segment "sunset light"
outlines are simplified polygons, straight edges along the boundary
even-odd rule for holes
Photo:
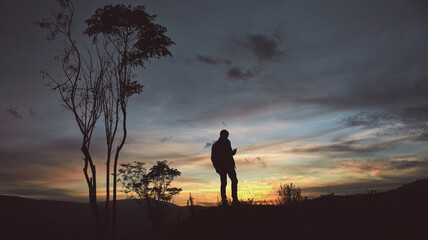
[[[367,201],[363,196],[380,196],[377,203],[389,198],[388,191],[428,177],[428,4],[423,0],[365,1],[226,0],[204,1],[145,0],[141,1],[21,0],[3,2],[0,11],[2,29],[0,67],[0,197],[15,197],[78,203],[88,208],[83,213],[94,217],[97,226],[85,225],[91,231],[112,227],[112,239],[128,231],[120,221],[120,207],[127,214],[137,214],[129,204],[133,195],[148,217],[163,214],[150,212],[159,203],[179,210],[170,216],[178,223],[201,209],[254,205],[275,213],[274,207],[290,204],[279,196],[280,186],[293,186],[298,195],[296,202],[309,202],[298,216],[319,213],[311,207],[334,198]],[[409,196],[425,196],[398,190],[392,194],[390,207]],[[260,213],[253,209],[246,212],[208,212],[216,216],[249,216]],[[153,233],[141,232],[138,236],[149,239],[159,233],[161,224],[152,219]],[[132,164],[144,164],[137,174],[124,173],[126,167],[137,169]],[[300,239],[298,235],[270,238],[265,239]],[[385,219],[398,217],[385,208]],[[191,227],[199,222],[196,218],[184,223]],[[354,205],[343,204],[354,214]],[[371,201],[365,212],[373,212]],[[78,215],[69,213],[70,219],[79,219]],[[358,219],[378,219],[367,215]],[[40,221],[29,217],[28,223]],[[324,230],[319,225],[312,232]],[[341,208],[334,213],[347,212]]]

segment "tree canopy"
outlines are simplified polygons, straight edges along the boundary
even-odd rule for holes
[[[145,10],[145,6],[135,6],[120,4],[114,6],[110,4],[98,9],[86,22],[88,26],[85,32],[86,35],[93,37],[93,41],[97,41],[99,34],[103,34],[114,46],[122,55],[122,62],[134,66],[144,66],[144,62],[151,58],[159,58],[165,56],[172,56],[167,47],[175,43],[169,37],[165,36],[167,28],[153,22],[157,16],[148,14]]]

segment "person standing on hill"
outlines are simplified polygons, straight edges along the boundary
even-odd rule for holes
[[[221,190],[222,205],[225,206],[228,204],[227,201],[226,191],[227,181],[227,174],[231,180],[232,184],[232,196],[233,200],[232,204],[235,205],[239,204],[237,193],[237,187],[238,181],[235,169],[235,162],[233,157],[236,153],[237,149],[232,150],[230,141],[228,140],[229,132],[226,130],[221,130],[219,139],[212,145],[211,160],[216,171],[220,176],[221,183],[220,192]]]

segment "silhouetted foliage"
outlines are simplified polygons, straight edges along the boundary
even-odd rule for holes
[[[159,234],[160,230],[166,224],[167,210],[167,204],[171,202],[174,196],[180,193],[183,189],[170,186],[175,177],[180,176],[181,172],[174,168],[170,168],[166,160],[162,161],[157,161],[156,165],[152,166],[148,173],[144,167],[144,163],[135,161],[133,164],[121,164],[122,168],[119,169],[119,180],[122,184],[128,198],[137,200],[137,204],[146,210],[152,223],[152,229],[155,234]]]
[[[302,198],[301,191],[300,187],[293,186],[293,183],[290,183],[290,185],[286,184],[282,185],[281,183],[278,192],[279,196],[278,199],[278,203],[282,205],[295,203],[298,202],[302,201]]]
[[[75,11],[74,6],[71,0],[56,0],[61,8],[58,12],[52,11],[53,19],[44,18],[35,24],[48,31],[47,40],[55,40],[60,37],[64,44],[63,52],[56,58],[62,66],[62,74],[55,75],[43,70],[43,77],[49,80],[48,87],[54,91],[59,92],[64,107],[72,112],[83,137],[81,150],[84,156],[84,172],[89,191],[89,197],[93,213],[99,226],[101,226],[101,220],[97,204],[96,168],[90,152],[90,144],[97,120],[102,114],[104,118],[107,147],[106,174],[106,212],[105,227],[109,228],[110,166],[110,159],[114,154],[113,185],[113,198],[112,233],[114,239],[116,226],[116,212],[117,166],[120,153],[127,139],[127,106],[129,98],[134,95],[142,92],[143,86],[135,79],[136,75],[132,70],[137,67],[144,67],[144,63],[152,58],[171,56],[168,47],[175,43],[169,38],[163,34],[168,30],[161,25],[153,23],[157,15],[146,14],[144,6],[107,5],[97,10],[86,22],[88,26],[83,35],[78,36],[78,42],[73,35],[73,31],[75,24],[73,18]],[[84,35],[92,37],[92,46],[82,43]]]
[[[119,4],[114,6],[110,5],[106,5],[103,9],[98,9],[92,17],[86,21],[88,27],[85,33],[95,38],[92,39],[96,42],[98,34],[103,34],[109,36],[112,43],[116,46],[120,46],[128,48],[122,55],[122,62],[135,66],[143,66],[145,60],[152,58],[159,58],[165,56],[172,56],[167,47],[174,43],[170,38],[164,35],[168,29],[160,25],[153,23],[157,16],[146,13],[145,7],[141,5],[134,7],[130,5]]]
[[[106,125],[106,130],[112,133],[106,137],[108,138],[109,152],[113,151],[111,145],[115,140],[118,122],[121,121],[122,136],[118,142],[114,157],[113,178],[113,231],[115,231],[116,221],[116,216],[117,166],[120,152],[125,144],[127,137],[127,106],[129,98],[135,94],[141,94],[143,87],[138,81],[134,80],[137,76],[133,73],[133,69],[137,67],[144,67],[144,63],[152,58],[158,58],[172,55],[167,48],[174,43],[170,38],[165,35],[167,28],[153,22],[157,16],[146,13],[144,6],[135,6],[120,4],[116,5],[107,5],[97,10],[86,22],[88,26],[84,33],[92,38],[94,44],[101,42],[104,47],[104,51],[108,56],[112,65],[112,80],[105,94],[114,98],[116,102],[104,102],[104,107],[107,111],[106,118],[110,121],[110,125]]]

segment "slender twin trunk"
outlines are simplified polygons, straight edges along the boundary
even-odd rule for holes
[[[89,199],[91,211],[94,217],[96,225],[97,230],[100,239],[104,239],[105,235],[102,219],[99,212],[97,200],[96,175],[96,167],[93,162],[92,158],[89,152],[88,144],[84,142],[82,146],[81,150],[84,155],[84,162],[85,162],[83,170],[88,187],[89,193]]]
[[[123,119],[122,124],[123,132],[123,136],[116,150],[115,154],[113,170],[113,192],[112,213],[112,234],[114,240],[116,238],[117,218],[117,187],[117,168],[120,151],[121,151],[125,143],[127,136],[126,118],[127,118],[126,110],[125,106],[122,105],[122,113]],[[125,104],[127,103],[123,103],[121,104]]]
[[[122,115],[122,127],[123,135],[116,149],[114,158],[113,169],[113,188],[112,211],[112,238],[116,240],[117,230],[117,169],[120,152],[125,144],[127,136],[127,124],[126,126],[127,118],[127,114],[126,110],[128,97],[127,94],[127,79],[128,79],[126,63],[122,62],[117,66],[121,66],[118,69],[116,82],[117,90],[118,90],[117,95],[118,99],[116,99],[116,124],[114,134],[116,133],[117,128],[119,120],[119,109]],[[125,57],[127,52],[127,48],[125,46]],[[115,134],[112,138],[114,139]]]
[[[111,152],[111,148],[110,146],[107,153],[106,170],[106,193],[105,212],[105,220],[104,225],[105,225],[107,230],[109,229],[110,215],[110,210],[109,212],[110,206],[109,208],[110,194],[110,164]]]

